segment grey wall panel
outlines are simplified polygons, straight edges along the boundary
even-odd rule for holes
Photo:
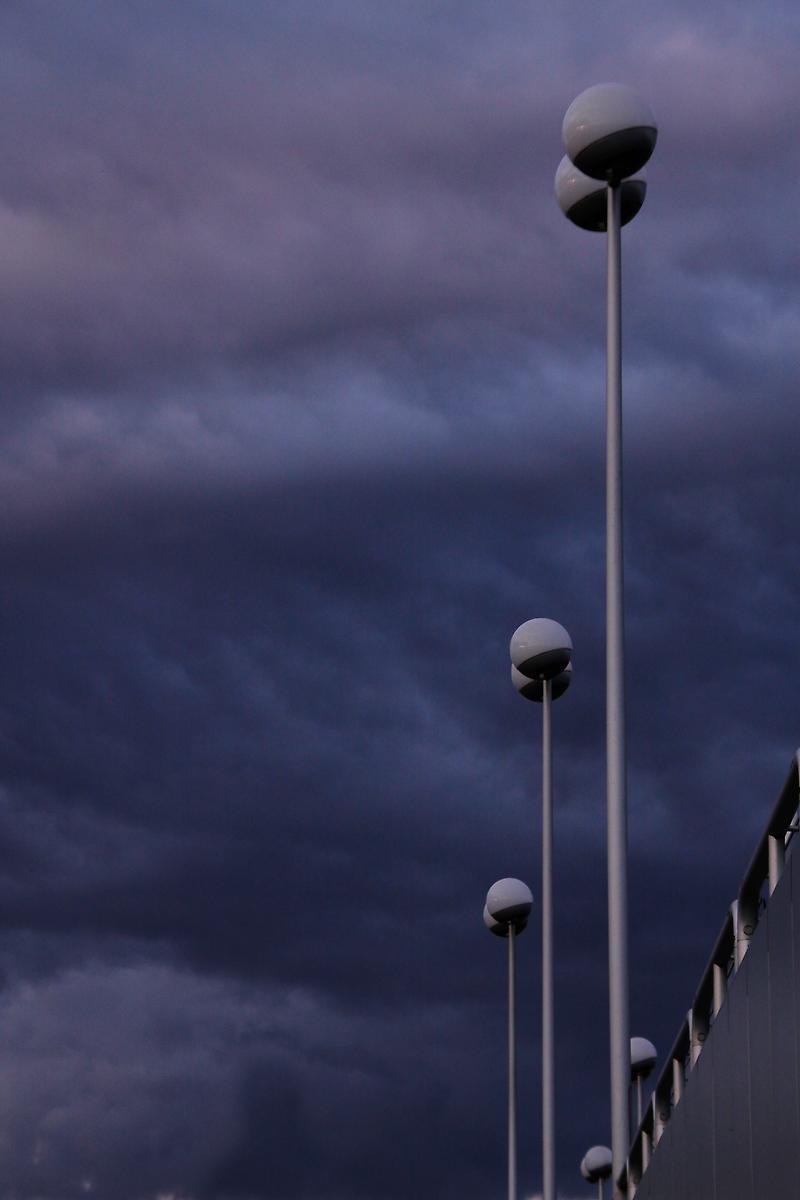
[[[638,1200],[652,1200],[652,1187],[648,1171],[638,1186],[636,1195]]]
[[[673,1200],[677,1200],[678,1193],[674,1190],[673,1183],[674,1164],[677,1158],[671,1147],[674,1130],[678,1128],[670,1121],[663,1132],[661,1140],[651,1156],[651,1160],[642,1182],[647,1181],[648,1187],[647,1200]]]
[[[795,993],[794,1016],[796,1066],[798,1081],[800,1085],[800,846],[795,845],[788,855],[785,873],[789,875],[792,916],[792,947],[794,971],[794,987]],[[800,839],[795,837],[796,844]],[[787,880],[782,880],[782,885]],[[798,1103],[800,1107],[800,1097]]]
[[[716,1069],[714,1083],[715,1097],[714,1126],[717,1196],[722,1200],[766,1200],[753,1194],[750,1135],[750,1096],[748,1036],[749,1011],[745,972],[749,957],[749,953],[737,977],[732,980],[726,1001],[706,1043],[706,1048],[714,1044]]]
[[[658,1186],[657,1181],[648,1169],[637,1190],[637,1200],[654,1200],[654,1196],[667,1194],[662,1191],[654,1192],[653,1188]],[[672,1200],[671,1188],[668,1194],[671,1200]],[[663,1180],[661,1186],[663,1189]]]
[[[797,1047],[799,1026],[796,1017],[796,973],[793,934],[792,884],[791,873],[787,872],[780,882],[767,911],[766,929],[769,948],[769,1026],[771,1077],[769,1118],[771,1125],[770,1144],[774,1147],[767,1164],[765,1194],[769,1196],[777,1195],[783,1178],[792,1177],[800,1180],[800,1108],[798,1104],[798,1060]]]
[[[684,1197],[686,1193],[686,1123],[687,1097],[685,1093],[681,1100],[675,1107],[665,1135],[669,1138],[669,1150],[665,1144],[660,1144],[656,1151],[656,1155],[661,1152],[662,1148],[671,1155],[672,1175],[671,1183],[673,1195],[677,1197]],[[654,1200],[661,1200],[660,1193],[654,1192]]]
[[[662,1143],[657,1149],[665,1149],[665,1154],[655,1153],[643,1178],[641,1187],[648,1189],[644,1192],[637,1192],[637,1200],[639,1195],[643,1195],[644,1200],[677,1200],[672,1185],[672,1173],[673,1155],[666,1150],[666,1144]]]
[[[756,1196],[766,1198],[772,1194],[769,1189],[770,1161],[774,1153],[774,1140],[771,1134],[773,1109],[771,1043],[770,1026],[768,928],[770,914],[766,911],[757,927],[746,961],[746,980],[748,995],[748,1023],[750,1070],[750,1116],[753,1176]],[[783,953],[787,952],[790,947],[783,947]]]
[[[709,1040],[687,1082],[685,1098],[684,1149],[683,1196],[688,1200],[715,1200],[714,1157],[714,1052]]]

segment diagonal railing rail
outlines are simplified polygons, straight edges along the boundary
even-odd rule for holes
[[[676,1107],[679,1103],[702,1051],[705,1040],[725,1001],[729,984],[743,962],[761,915],[781,877],[787,849],[800,825],[800,753],[799,749],[794,756],[788,776],[749,864],[736,897],[729,908],[699,983],[691,1006],[680,1028],[653,1090],[652,1095],[632,1142],[625,1167],[618,1181],[621,1194],[632,1199]]]

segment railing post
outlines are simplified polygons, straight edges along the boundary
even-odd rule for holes
[[[724,1002],[727,991],[727,975],[725,966],[715,963],[713,964],[713,997],[712,1016],[716,1018]]]
[[[745,902],[741,896],[733,902],[732,909],[735,937],[735,963],[737,970],[741,964],[748,949],[757,923],[757,914],[755,908],[750,901]]]
[[[629,1157],[628,1158],[625,1171],[626,1181],[626,1192],[627,1200],[634,1200],[637,1188],[640,1181],[640,1174],[636,1170]]]
[[[672,1081],[673,1101],[676,1106],[683,1094],[684,1080],[684,1068],[682,1060],[673,1057],[672,1066]]]
[[[670,1116],[670,1103],[669,1090],[665,1089],[660,1079],[652,1097],[653,1111],[653,1148],[657,1145],[662,1135]]]
[[[693,1008],[687,1016],[690,1040],[690,1066],[694,1066],[701,1054],[704,1042],[708,1032],[708,1022],[707,1015],[701,1011]]]
[[[768,838],[768,862],[769,894],[772,895],[782,874],[785,860],[785,845],[784,836],[777,837],[771,834]]]

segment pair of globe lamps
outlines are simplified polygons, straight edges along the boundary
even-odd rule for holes
[[[522,933],[526,927],[533,905],[533,898],[530,888],[521,880],[509,877],[499,880],[491,886],[487,894],[483,916],[485,925],[491,933],[503,938]]]
[[[564,214],[578,227],[597,232],[606,232],[608,214],[607,185],[620,188],[620,225],[626,224],[636,216],[644,201],[647,186],[644,168],[651,156],[657,139],[657,127],[651,108],[634,89],[626,85],[609,83],[592,86],[581,93],[568,108],[563,121],[562,134],[566,154],[559,165],[555,177],[556,198]]]

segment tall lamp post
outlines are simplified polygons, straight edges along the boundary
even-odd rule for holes
[[[658,132],[650,107],[632,88],[617,84],[600,84],[583,91],[565,113],[562,131],[569,167],[562,161],[556,175],[556,195],[563,212],[580,227],[607,232],[606,477],[606,707],[609,969],[612,1153],[615,1194],[628,1149],[629,1027],[627,877],[627,820],[624,685],[621,398],[620,228],[642,207],[646,185],[639,173],[652,154]]]
[[[516,1105],[515,955],[516,936],[525,929],[532,907],[532,894],[526,884],[515,878],[505,878],[492,885],[487,894],[484,910],[484,923],[492,933],[508,939],[508,1200],[517,1200]]]
[[[564,627],[549,618],[537,618],[526,622],[517,629],[511,639],[512,682],[523,697],[542,703],[542,1066],[542,1200],[555,1200],[555,1092],[553,927],[553,832],[551,703],[569,687],[571,672],[572,640]]]

